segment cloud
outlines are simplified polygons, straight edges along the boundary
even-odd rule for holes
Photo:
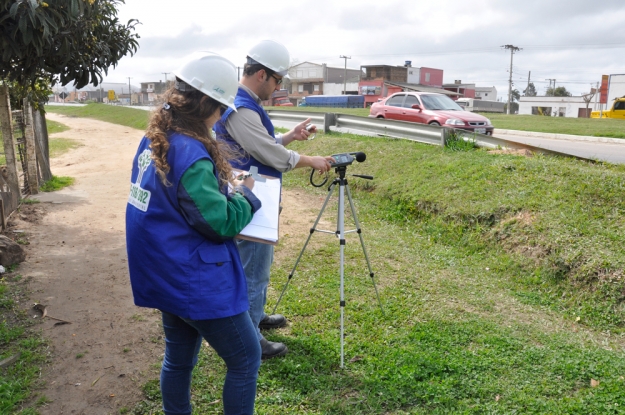
[[[351,69],[366,64],[402,65],[405,60],[411,60],[414,66],[425,66],[444,69],[446,83],[455,79],[498,87],[501,95],[507,88],[510,53],[500,45],[511,44],[524,49],[514,55],[513,81],[519,89],[525,85],[530,71],[538,86],[546,83],[545,78],[556,78],[577,93],[585,92],[604,73],[625,73],[625,31],[621,28],[625,17],[625,3],[621,0],[602,0],[599,6],[585,0],[550,1],[530,0],[515,2],[496,0],[438,0],[434,2],[407,0],[346,0],[339,2],[328,0],[307,0],[299,2],[268,0],[260,3],[243,0],[216,4],[198,0],[185,0],[185,7],[172,9],[166,2],[159,0],[133,0],[126,4],[123,18],[137,18],[142,22],[139,52],[132,59],[124,58],[119,67],[111,72],[112,76],[158,79],[160,73],[175,68],[181,57],[198,50],[211,50],[224,55],[238,65],[242,65],[248,49],[261,39],[275,39],[285,44],[295,59],[343,67],[344,61],[339,55],[352,56],[346,63]],[[621,43],[619,48],[608,48],[612,43]]]
[[[140,39],[140,48],[136,55],[138,57],[152,58],[157,57],[164,59],[174,57],[182,57],[199,50],[213,50],[217,44],[221,48],[225,48],[233,45],[233,39],[218,33],[204,33],[202,27],[194,25],[185,29],[174,36],[149,36]]]

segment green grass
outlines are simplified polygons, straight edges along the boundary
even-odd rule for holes
[[[490,119],[496,129],[506,129],[561,134],[621,138],[625,138],[625,121],[614,119],[595,119],[577,118],[551,117],[527,115],[513,115],[490,113],[481,113],[485,116]],[[301,107],[268,107],[267,110],[291,111],[326,112],[330,112],[360,116],[369,116],[369,109],[329,108]]]
[[[81,107],[66,107],[57,105],[53,106],[46,106],[46,111],[53,113],[61,114],[69,116],[84,117],[126,126],[142,130],[146,129],[150,112],[148,111],[111,105],[94,103]]]
[[[51,180],[44,183],[40,186],[40,190],[44,192],[50,192],[54,191],[59,190],[65,187],[70,186],[74,183],[75,179],[71,177],[61,176],[55,176],[53,175]]]
[[[66,153],[72,149],[76,149],[84,145],[77,141],[77,140],[59,137],[57,138],[51,138],[49,141],[49,150],[50,158],[54,158]]]
[[[61,123],[54,121],[50,120],[46,120],[46,123],[49,135],[62,132],[69,130],[69,127]]]
[[[346,368],[339,368],[339,306],[338,243],[335,237],[316,232],[277,311],[289,316],[290,327],[266,334],[271,341],[285,341],[291,350],[285,358],[263,362],[259,376],[256,408],[258,414],[616,414],[625,412],[625,259],[622,246],[625,239],[625,167],[546,156],[495,155],[482,150],[457,151],[400,140],[320,133],[314,141],[293,143],[293,148],[306,155],[364,151],[368,160],[348,167],[348,173],[372,174],[374,181],[348,177],[385,312],[381,314],[357,236],[348,233],[345,249],[345,342]],[[224,364],[209,348],[203,347],[193,380],[193,398],[196,414],[220,413],[221,389],[225,372]],[[277,247],[269,294],[269,310],[274,305],[309,232],[286,234]],[[298,170],[285,174],[284,186],[306,198],[311,225],[328,190],[310,188],[307,170]],[[130,411],[135,414],[161,413],[157,378],[144,385],[145,400]],[[324,218],[331,230],[336,222],[336,192]],[[352,227],[351,214],[346,212],[346,227]]]
[[[25,401],[32,397],[40,375],[41,369],[46,359],[45,349],[46,345],[39,330],[35,330],[32,319],[28,319],[16,300],[26,301],[27,296],[24,292],[22,285],[15,283],[20,281],[10,273],[5,273],[0,281],[0,360],[19,355],[15,362],[0,370],[0,413],[37,414],[35,410],[31,408],[20,409]]]
[[[482,150],[456,151],[398,140],[321,133],[314,141],[293,144],[304,155],[364,151],[368,160],[348,166],[348,173],[375,175],[375,181],[348,178],[385,311],[380,313],[357,236],[347,235],[345,274],[346,369],[339,369],[339,246],[335,237],[315,233],[277,311],[289,316],[290,328],[267,333],[269,340],[286,342],[290,351],[285,358],[263,362],[258,380],[257,414],[520,414],[625,413],[625,262],[622,246],[625,236],[625,166],[594,164],[564,158],[494,155]],[[219,402],[225,367],[210,348],[203,348],[193,379],[193,400],[197,414],[221,413]],[[269,310],[274,305],[308,233],[285,235],[277,248],[269,295]],[[312,225],[327,190],[308,186],[308,171],[298,170],[285,175],[284,186],[310,198],[309,218]],[[145,385],[146,399],[133,410],[135,414],[148,414],[160,407],[157,379]],[[337,216],[333,203],[323,216],[332,230]],[[346,213],[347,228],[351,227],[351,213]]]

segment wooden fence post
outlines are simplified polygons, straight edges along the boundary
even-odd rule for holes
[[[40,111],[33,109],[33,123],[35,132],[36,154],[42,181],[45,182],[52,179],[52,173],[50,168],[49,147],[49,140],[45,117]]]
[[[0,120],[2,131],[4,152],[6,161],[6,176],[10,190],[15,202],[15,208],[21,198],[21,194],[19,185],[18,176],[17,163],[15,151],[15,142],[13,132],[13,126],[9,92],[7,85],[0,85]]]
[[[38,175],[36,152],[35,136],[33,123],[32,106],[26,97],[23,102],[23,113],[24,131],[25,151],[27,171],[23,173],[27,176],[29,194],[33,195],[38,193],[39,186]]]

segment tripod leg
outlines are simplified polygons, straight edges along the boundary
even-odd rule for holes
[[[378,290],[374,278],[374,273],[372,269],[364,241],[361,228],[357,216],[354,204],[352,199],[350,190],[348,185],[345,185],[352,214],[356,227],[368,268],[370,277],[374,287],[379,305],[382,312],[384,315],[384,309],[383,309]]]
[[[325,209],[331,196],[336,183],[332,183],[328,190],[328,193],[316,220],[315,221],[307,239],[289,275],[286,283],[272,312],[272,314],[275,314],[278,306],[281,301],[284,294],[291,280],[298,265],[309,242],[312,236],[315,231]]]
[[[344,191],[345,183],[344,179],[341,179],[339,187],[338,220],[337,218],[338,226],[337,232],[339,233],[340,247],[340,367],[344,368],[344,309],[345,305],[344,292],[344,251],[345,243],[344,220]]]

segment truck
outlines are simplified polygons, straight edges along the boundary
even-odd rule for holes
[[[481,100],[482,99],[468,98],[457,98],[456,103],[462,107],[467,111],[474,112],[486,112],[503,113],[505,104],[502,102]]]
[[[311,95],[303,98],[299,106],[308,107],[323,107],[346,108],[364,108],[365,104],[365,97],[362,95]]]
[[[611,109],[603,111],[592,111],[589,118],[604,118],[625,119],[625,96],[614,99],[614,103]]]
[[[262,102],[263,106],[293,106],[293,103],[289,100],[288,95],[288,90],[283,89],[273,92],[270,99]]]

